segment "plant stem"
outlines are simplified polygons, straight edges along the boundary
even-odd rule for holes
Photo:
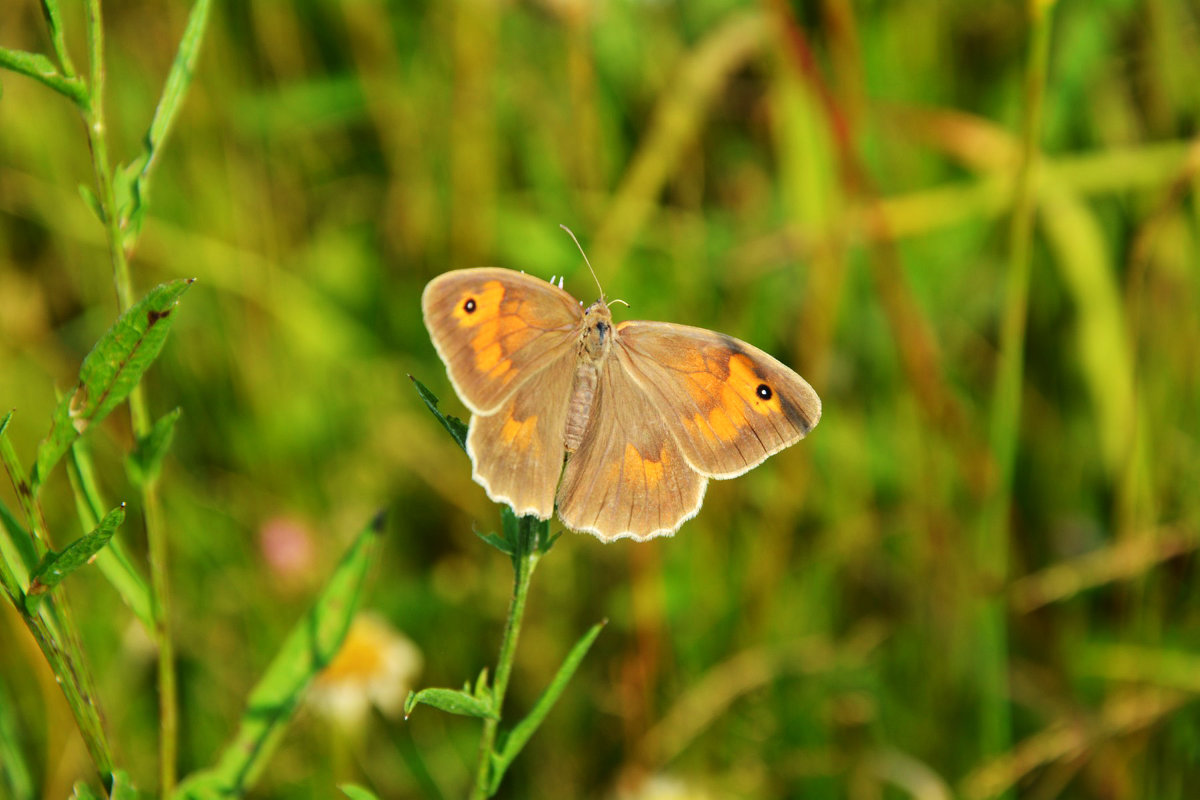
[[[165,797],[175,787],[178,728],[175,666],[169,625],[171,614],[168,568],[168,551],[156,481],[147,481],[142,488],[143,511],[148,545],[151,580],[151,598],[158,655],[160,778],[159,793]],[[104,114],[104,91],[103,32],[99,0],[88,0],[88,33],[91,79],[91,103],[83,111],[104,222],[119,309],[122,313],[132,306],[134,296],[124,239],[123,222],[117,203],[113,175],[108,152]],[[143,390],[140,384],[131,391],[128,400],[133,434],[139,439],[149,433],[150,421]]]
[[[1026,325],[1031,267],[1031,243],[1040,145],[1039,140],[1046,83],[1052,0],[1029,0],[1029,10],[1032,28],[1026,75],[1021,161],[1017,179],[1010,233],[1010,255],[1007,273],[999,358],[990,424],[990,444],[996,467],[996,481],[982,518],[983,525],[977,544],[977,567],[986,578],[987,585],[1002,586],[1008,577],[1009,518],[1012,501],[1013,478],[1020,423]],[[1007,694],[1007,637],[1004,601],[992,598],[984,602],[979,624],[982,697],[980,738],[985,755],[994,755],[1007,749],[1011,740],[1011,722]]]
[[[518,546],[512,556],[514,571],[514,589],[492,686],[493,706],[497,712],[497,718],[485,720],[480,743],[475,782],[470,795],[471,800],[480,800],[489,796],[489,785],[491,758],[500,722],[499,717],[511,672],[532,574],[543,553],[537,548],[535,529],[538,519],[527,516],[519,519]]]

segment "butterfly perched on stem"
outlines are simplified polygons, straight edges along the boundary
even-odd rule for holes
[[[557,285],[526,274],[494,267],[452,271],[431,280],[422,295],[424,321],[457,393],[472,413],[467,442],[474,478],[494,501],[506,503],[518,514],[548,519],[556,509],[565,526],[609,541],[627,536],[639,540],[673,533],[701,508],[708,478],[734,478],[807,435],[821,418],[821,399],[804,379],[768,354],[732,337],[703,329],[662,322],[638,321],[612,322],[611,304],[602,297],[587,308]]]

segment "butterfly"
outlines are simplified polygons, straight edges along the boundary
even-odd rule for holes
[[[549,519],[556,509],[565,526],[609,541],[626,537],[641,540],[672,533],[700,510],[708,480],[734,478],[806,436],[821,418],[821,399],[802,377],[766,353],[735,338],[700,328],[654,321],[613,322],[610,304],[603,296],[586,308],[559,285],[505,268],[475,268],[444,273],[428,283],[422,295],[423,319],[457,393],[472,413],[466,443],[475,479],[493,501],[509,504],[515,513]]]

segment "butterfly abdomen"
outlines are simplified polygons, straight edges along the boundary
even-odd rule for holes
[[[577,450],[586,432],[591,415],[596,393],[599,373],[596,365],[582,361],[578,366],[574,380],[564,435],[564,445],[566,450],[572,453]]]
[[[583,331],[579,341],[578,363],[568,410],[564,439],[565,450],[572,453],[577,450],[585,435],[592,413],[601,368],[611,349],[613,333],[611,313],[602,299],[586,309],[583,322]]]

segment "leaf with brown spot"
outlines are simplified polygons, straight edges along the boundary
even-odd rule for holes
[[[160,352],[174,319],[171,312],[178,300],[191,286],[193,279],[181,279],[159,285],[120,317],[96,344],[81,364],[79,381],[74,390],[62,397],[55,411],[50,432],[39,447],[32,477],[35,494],[49,473],[77,438],[93,424],[99,421],[125,400]]]

